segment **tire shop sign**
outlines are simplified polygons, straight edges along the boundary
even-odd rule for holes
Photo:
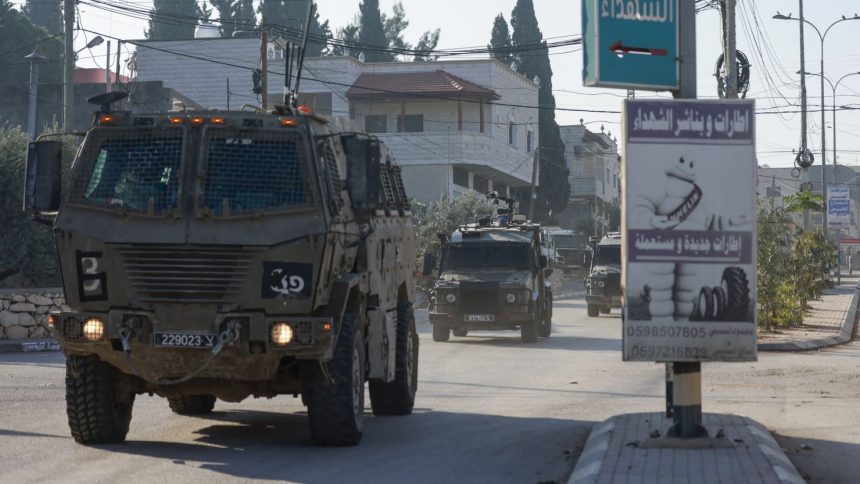
[[[632,361],[751,361],[756,359],[756,261],[754,107],[753,101],[722,100],[714,101],[683,100],[627,100],[625,104],[624,171],[623,271],[625,279],[624,360]]]

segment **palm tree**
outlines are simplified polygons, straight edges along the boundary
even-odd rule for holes
[[[803,216],[803,231],[807,230],[809,226],[809,212],[824,213],[824,205],[823,196],[809,191],[801,191],[788,196],[784,197],[785,205],[784,210],[787,212],[802,212]]]

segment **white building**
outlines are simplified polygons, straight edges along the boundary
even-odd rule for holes
[[[621,187],[620,182],[620,158],[618,152],[617,140],[602,128],[599,133],[588,130],[583,124],[577,125],[560,126],[560,134],[565,146],[565,161],[569,169],[570,195],[568,208],[558,216],[560,223],[568,226],[571,219],[590,211],[595,221],[594,233],[600,234],[617,228],[609,226],[609,208],[620,204]]]
[[[373,132],[386,143],[403,168],[403,177],[408,193],[420,201],[434,201],[443,196],[454,197],[469,190],[506,192],[529,185],[538,137],[538,85],[494,59],[458,61],[382,63],[364,63],[350,57],[306,58],[302,74],[300,103],[309,106],[318,114],[339,118],[335,122]],[[140,41],[136,56],[137,80],[162,80],[164,84],[209,109],[236,109],[245,104],[260,106],[260,101],[252,92],[252,70],[259,67],[260,40],[253,38],[213,39],[177,41]],[[283,100],[284,70],[283,52],[277,44],[270,44],[268,51],[268,106]]]

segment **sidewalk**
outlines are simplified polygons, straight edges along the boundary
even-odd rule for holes
[[[860,276],[854,275],[850,277],[843,276],[839,285],[832,289],[825,290],[821,300],[810,302],[811,310],[805,315],[803,324],[795,328],[782,329],[772,332],[760,331],[758,335],[758,349],[764,351],[794,351],[813,350],[845,343],[851,340],[855,330],[857,305],[860,295],[857,286],[860,281]]]
[[[703,423],[712,437],[720,434],[722,438],[708,440],[716,445],[708,448],[693,448],[689,442],[684,443],[685,448],[654,448],[650,446],[661,441],[649,436],[664,435],[673,422],[659,413],[640,413],[614,416],[593,428],[568,484],[655,483],[781,483],[802,484],[804,480],[768,431],[753,420],[735,415],[715,414],[703,414]]]

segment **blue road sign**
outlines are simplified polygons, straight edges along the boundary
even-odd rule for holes
[[[679,42],[678,0],[582,0],[583,10],[583,78],[585,86],[654,90],[675,90],[679,88],[678,46]]]

